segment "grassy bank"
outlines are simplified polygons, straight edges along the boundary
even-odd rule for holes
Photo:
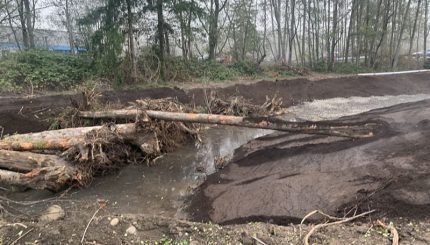
[[[180,58],[169,58],[166,62],[166,81],[161,81],[159,71],[158,60],[143,56],[138,59],[137,68],[138,68],[137,77],[130,78],[129,66],[126,59],[121,60],[119,64],[112,70],[108,72],[91,54],[70,54],[58,53],[40,50],[30,50],[12,53],[0,60],[0,93],[33,93],[45,91],[62,91],[71,90],[76,87],[94,82],[102,82],[106,87],[118,88],[143,87],[185,83],[218,82],[240,80],[271,79],[283,79],[289,77],[295,77],[309,74],[309,69],[277,64],[263,65],[259,66],[252,62],[240,61],[223,64],[224,63],[198,60],[184,60]],[[338,62],[335,67],[334,73],[341,74],[352,74],[375,71],[360,65]],[[313,66],[313,71],[320,73],[326,73],[326,64],[322,63]]]

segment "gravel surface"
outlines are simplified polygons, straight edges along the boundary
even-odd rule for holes
[[[306,102],[303,104],[295,106],[289,108],[289,113],[294,115],[298,118],[315,121],[324,120],[331,120],[346,116],[354,115],[380,108],[390,107],[398,104],[414,102],[430,99],[430,94],[418,94],[416,95],[383,96],[360,97],[336,98],[321,100],[315,100],[311,102]]]

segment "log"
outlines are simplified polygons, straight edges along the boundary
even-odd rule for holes
[[[91,131],[96,130],[100,130],[104,126],[97,126],[93,127],[88,127],[72,128],[39,132],[40,133],[34,133],[15,135],[7,137],[0,141],[0,150],[26,151],[45,150],[59,150],[64,151],[76,145],[83,144],[85,141],[85,135]],[[127,124],[115,125],[116,126],[110,130],[114,130],[127,141],[141,148],[145,153],[148,149],[148,145],[143,145],[142,138],[147,138],[148,133],[142,132],[138,132],[134,123]]]
[[[65,185],[73,180],[77,173],[77,169],[59,157],[58,156],[38,154],[25,152],[16,152],[0,151],[0,184],[22,186],[34,189],[46,189],[54,191],[60,191]]]
[[[52,167],[60,165],[66,165],[64,161],[60,158],[58,156],[52,155],[38,154],[26,152],[20,152],[12,151],[0,150],[0,169],[3,169],[16,172],[22,173],[26,173],[31,171],[34,169],[41,168]]]
[[[245,127],[252,128],[266,129],[296,133],[312,134],[316,134],[355,138],[366,138],[373,137],[375,128],[380,125],[376,122],[362,122],[346,123],[335,121],[323,121],[315,122],[311,121],[297,122],[287,121],[277,118],[262,117],[258,118],[252,118],[233,116],[209,114],[179,113],[148,110],[144,112],[151,118],[168,121],[175,121],[193,123],[214,124]],[[114,110],[112,111],[99,111],[95,112],[87,111],[83,111],[79,114],[81,118],[91,119],[134,118],[143,111],[135,110]]]

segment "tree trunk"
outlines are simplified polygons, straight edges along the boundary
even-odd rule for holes
[[[0,169],[2,169],[22,173],[26,173],[38,168],[44,168],[58,166],[63,166],[67,165],[66,162],[59,157],[54,155],[50,155],[38,154],[26,152],[18,152],[14,151],[0,150]]]
[[[328,70],[331,71],[333,71],[334,67],[335,57],[335,50],[337,42],[338,21],[338,0],[336,0],[334,1],[333,20],[333,29],[331,33],[331,46],[329,49],[330,56],[329,54],[330,60],[328,66]]]
[[[15,42],[19,50],[21,50],[21,44],[19,43],[19,39],[18,39],[16,31],[13,24],[12,19],[11,12],[9,10],[7,2],[4,7],[6,11],[7,15],[8,23],[11,30],[13,34]]]
[[[96,126],[94,127],[68,128],[69,129],[54,130],[34,133],[15,135],[7,137],[0,141],[0,149],[3,150],[27,151],[40,150],[66,150],[73,146],[83,143],[85,139],[85,135],[91,131],[96,130],[100,130],[104,126]],[[132,139],[136,133],[136,128],[134,123],[128,124],[117,125],[110,130],[116,130],[117,133],[125,138]]]
[[[30,48],[35,48],[34,36],[33,27],[33,23],[32,12],[30,6],[30,0],[24,0],[25,15],[27,31],[28,31],[29,45]]]
[[[418,0],[416,14],[415,13],[415,18],[413,26],[412,35],[411,33],[410,43],[408,51],[409,56],[412,52],[413,45],[417,28],[417,24],[419,19],[419,12],[420,14],[422,0]]]
[[[264,117],[258,118],[249,118],[243,117],[207,114],[178,113],[146,110],[145,113],[151,118],[168,121],[176,121],[192,123],[214,124],[234,126],[275,130],[284,131],[295,133],[313,134],[330,135],[343,137],[362,138],[373,137],[373,129],[379,125],[376,123],[356,123],[352,124],[327,121],[317,122],[305,121],[307,122],[297,122],[285,121],[281,119]],[[80,112],[80,117],[85,118],[101,119],[112,118],[135,118],[139,111],[135,110],[117,110],[113,111],[87,112]]]
[[[76,168],[72,166],[58,156],[46,155],[24,152],[13,152],[0,150],[0,183],[10,185],[16,185],[36,189],[47,189],[57,191],[63,188],[68,183],[72,181],[77,172]]]
[[[424,41],[423,39],[424,47],[424,60],[424,65],[427,59],[427,40],[429,31],[428,28],[428,17],[429,11],[428,0],[424,0],[425,2],[425,13],[424,28]]]
[[[409,14],[411,2],[411,0],[408,0],[404,15],[403,14],[402,20],[403,20],[400,28],[399,39],[398,37],[397,45],[395,50],[394,57],[392,61],[392,68],[396,68],[397,67],[399,58],[402,41],[403,36],[406,25],[407,18]]]
[[[29,38],[28,34],[27,25],[25,20],[24,5],[23,0],[17,0],[17,6],[20,22],[22,35],[23,40],[24,48],[28,49],[30,47],[29,42]]]
[[[160,76],[163,81],[166,79],[165,72],[165,46],[164,33],[165,33],[164,29],[164,25],[163,4],[163,0],[157,0],[157,11],[158,23],[157,25],[158,31],[159,52],[160,68]]]
[[[70,9],[71,0],[65,0],[65,8],[66,26],[68,34],[69,42],[71,53],[77,53],[77,50],[75,46],[75,43],[73,29],[73,21],[71,16]]]

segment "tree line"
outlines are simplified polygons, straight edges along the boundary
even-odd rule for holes
[[[92,52],[99,65],[108,71],[122,63],[134,81],[140,74],[139,59],[144,63],[154,63],[162,79],[172,57],[185,61],[200,60],[217,61],[246,61],[259,65],[266,61],[311,68],[323,65],[327,71],[332,71],[338,63],[350,63],[374,69],[397,69],[402,57],[419,51],[426,54],[429,29],[428,18],[429,0],[94,0],[0,0],[0,24],[10,26],[18,43],[24,49],[35,48],[34,33],[35,22],[47,21],[39,18],[41,10],[48,6],[55,9],[52,20],[68,33],[69,42],[71,47],[82,45]],[[23,40],[18,42],[17,32]]]

